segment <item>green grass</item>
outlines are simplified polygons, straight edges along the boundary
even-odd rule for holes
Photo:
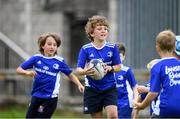
[[[8,104],[4,105],[0,105],[0,119],[9,118],[25,118],[27,107],[27,105],[23,105],[11,104],[6,105]],[[67,107],[63,109],[56,109],[55,113],[53,114],[52,119],[58,119],[58,118],[62,119],[65,118],[63,119],[67,118],[65,119],[70,118],[88,118],[88,115],[84,115],[82,112],[78,112],[70,110],[71,109]]]

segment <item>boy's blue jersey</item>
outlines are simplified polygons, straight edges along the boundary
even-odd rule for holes
[[[33,68],[37,73],[37,75],[35,76],[33,81],[32,96],[40,98],[51,98],[58,97],[60,84],[60,72],[62,72],[67,75],[68,75],[73,71],[69,67],[65,62],[63,58],[58,56],[50,57],[46,57],[40,54],[38,54],[33,56],[26,61],[21,64],[20,66],[24,69],[29,69]]]
[[[162,117],[180,117],[180,103],[177,102],[180,101],[180,93],[179,95],[180,89],[180,63],[177,59],[173,58],[162,58],[158,63],[153,66],[151,70],[150,91],[159,93],[159,95],[157,98],[157,100],[154,108],[154,112],[156,115],[160,115]]]
[[[137,82],[136,81],[133,73],[131,69],[132,68],[127,67],[122,65],[121,69],[120,71],[115,73],[115,77],[117,82],[116,86],[118,90],[118,107],[122,108],[127,107],[132,107],[133,95],[133,87],[136,86]]]
[[[89,43],[83,46],[81,49],[79,54],[77,67],[79,67],[84,68],[87,62],[88,63],[90,60],[95,59],[99,59],[101,60],[108,65],[113,66],[121,63],[120,59],[119,50],[118,52],[118,47],[113,43],[106,42],[102,48],[97,48],[91,43]],[[99,91],[105,90],[111,87],[116,84],[114,76],[112,72],[108,72],[101,80],[96,80],[89,78],[91,77],[86,76],[85,79],[85,85],[89,87],[95,88],[98,92]]]

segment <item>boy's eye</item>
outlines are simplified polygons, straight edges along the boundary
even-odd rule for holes
[[[99,28],[96,30],[101,30],[103,28]]]
[[[47,45],[51,45],[51,43],[47,43]]]
[[[97,30],[106,30],[107,32],[108,28],[97,28]]]
[[[103,29],[106,30],[108,31],[108,28]]]
[[[57,45],[58,44],[54,44],[52,45],[56,47]]]

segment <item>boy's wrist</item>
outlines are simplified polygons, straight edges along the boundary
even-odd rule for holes
[[[111,68],[110,72],[114,72],[114,67],[112,65]]]

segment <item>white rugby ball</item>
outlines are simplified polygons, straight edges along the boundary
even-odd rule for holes
[[[97,59],[93,59],[89,62],[88,67],[93,68],[94,72],[95,70],[95,75],[93,76],[88,76],[91,77],[93,79],[97,80],[101,80],[104,76],[105,74],[104,65],[103,67],[104,64],[101,60]]]

